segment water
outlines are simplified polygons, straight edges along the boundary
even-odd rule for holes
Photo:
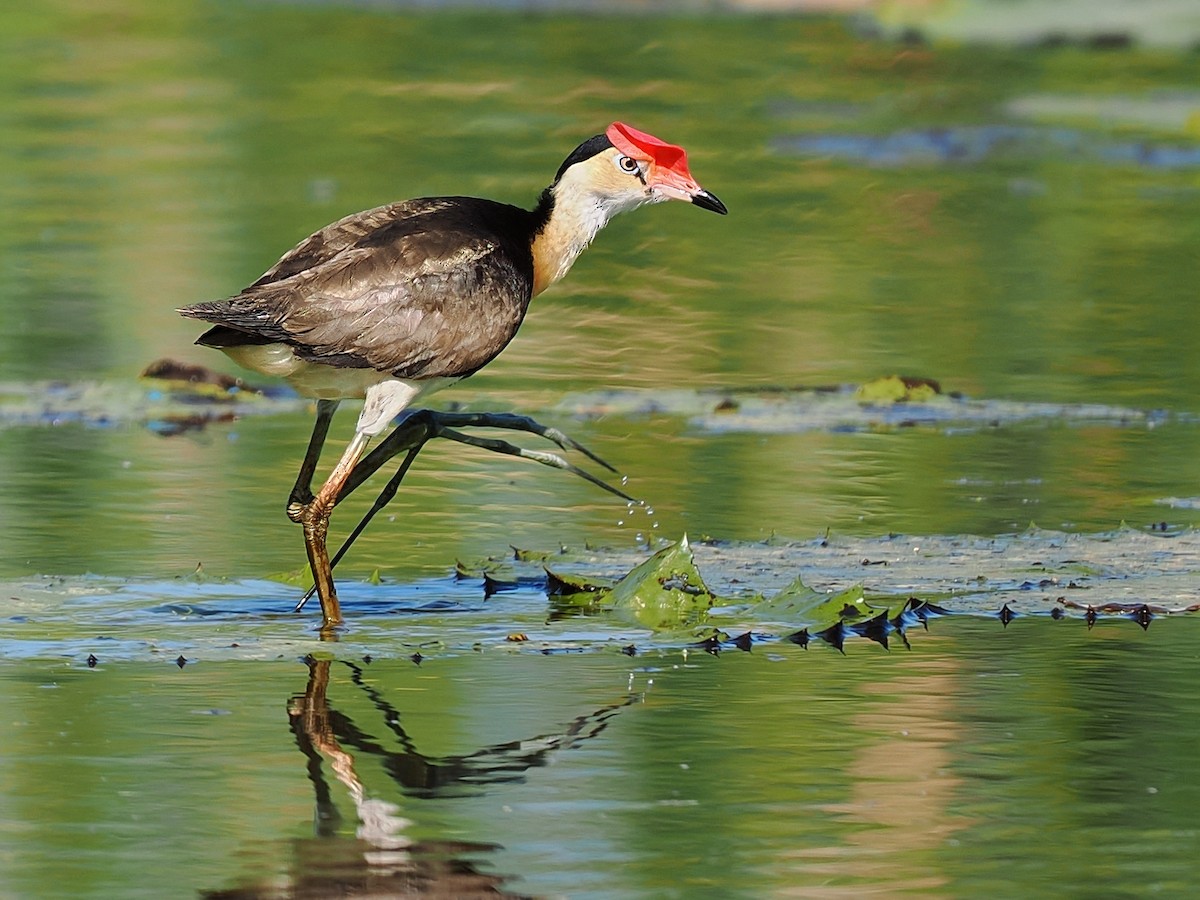
[[[1196,603],[1194,529],[1198,520],[1200,201],[1195,53],[900,45],[861,37],[842,20],[736,15],[600,16],[273,4],[59,3],[0,14],[0,624],[0,896],[167,896],[367,883],[569,896],[1190,895],[1199,881],[1189,762],[1196,744],[1194,619],[1159,615],[1146,632],[1125,618],[995,621],[1001,604],[1040,614],[1069,598],[1181,608]],[[234,371],[173,307],[235,293],[308,232],[349,212],[403,197],[461,192],[530,204],[572,146],[618,117],[688,147],[694,174],[730,206],[726,219],[674,203],[614,221],[561,285],[537,300],[515,343],[489,368],[435,399],[473,410],[520,410],[563,429],[611,461],[650,508],[632,508],[563,473],[449,444],[426,449],[401,492],[337,570],[351,630],[331,647],[289,609],[306,586],[299,533],[282,515],[312,415],[287,396],[227,408],[191,404],[217,420],[170,436],[139,371],[162,356]],[[704,654],[686,633],[656,634],[595,614],[557,618],[536,586],[484,597],[479,580],[453,581],[454,564],[567,545],[581,571],[615,575],[682,533],[717,541],[698,561],[723,596],[776,591],[798,574],[817,588],[932,597],[973,614],[938,620],[887,652],[866,640],[802,650],[760,621],[753,651]],[[857,385],[891,374],[928,377],[968,399],[871,411],[845,391],[809,395],[794,388]],[[338,510],[339,535],[367,507],[364,495]],[[353,413],[341,412],[332,444],[345,439]]]
[[[739,896],[885,893],[918,896],[1185,896],[1194,885],[1196,784],[1187,774],[1197,737],[1195,622],[1175,619],[1145,632],[1130,623],[1000,623],[961,618],[913,637],[913,652],[790,646],[715,657],[702,653],[548,655],[496,651],[428,660],[261,661],[100,663],[94,671],[53,661],[0,667],[6,702],[6,844],[21,848],[5,862],[5,891],[15,896],[163,896],[294,883],[326,896],[335,876],[355,885],[448,887],[467,867],[517,893],[544,896]],[[368,875],[364,853],[390,861]],[[356,837],[362,816],[375,828]]]

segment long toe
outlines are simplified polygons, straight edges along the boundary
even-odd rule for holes
[[[295,523],[300,523],[304,520],[306,511],[308,504],[293,500],[287,504],[286,513],[289,519]]]

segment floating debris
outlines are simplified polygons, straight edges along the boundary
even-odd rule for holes
[[[74,425],[95,428],[108,428],[129,424],[141,424],[160,435],[169,436],[204,427],[209,424],[254,415],[290,413],[307,408],[309,402],[286,389],[246,387],[236,383],[228,387],[208,381],[165,380],[147,377],[139,381],[73,382],[0,382],[0,427],[56,427]]]
[[[555,411],[576,416],[617,416],[673,415],[686,418],[691,426],[707,432],[782,434],[814,431],[873,432],[916,427],[963,431],[989,429],[1039,421],[1064,422],[1068,424],[1104,424],[1113,427],[1150,427],[1170,421],[1193,422],[1191,414],[1136,409],[1102,404],[1065,404],[972,399],[956,392],[944,392],[934,379],[905,376],[889,376],[857,385],[775,387],[735,390],[610,390],[568,395]]]

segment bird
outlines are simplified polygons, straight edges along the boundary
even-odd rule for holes
[[[515,337],[532,299],[566,275],[577,258],[615,215],[649,204],[676,199],[725,216],[728,208],[691,176],[685,150],[622,122],[582,142],[567,156],[531,210],[488,199],[460,196],[430,197],[395,202],[346,216],[303,239],[254,282],[230,298],[183,306],[178,313],[211,325],[195,343],[221,351],[244,368],[285,379],[300,395],[316,400],[316,419],[309,445],[287,505],[288,517],[303,525],[306,549],[327,630],[344,623],[325,545],[332,510],[370,444],[397,417],[431,394],[475,373],[495,358]],[[336,408],[345,399],[363,399],[353,437],[319,489],[312,493],[313,478]]]

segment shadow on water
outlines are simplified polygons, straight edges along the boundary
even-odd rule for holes
[[[528,769],[549,765],[552,755],[581,746],[600,735],[620,710],[639,700],[635,694],[577,717],[560,730],[486,746],[462,755],[435,756],[424,753],[402,725],[402,711],[364,677],[369,658],[362,663],[306,658],[309,675],[305,691],[290,698],[287,715],[315,797],[314,836],[295,841],[287,855],[292,861],[287,897],[378,896],[393,893],[462,897],[512,895],[504,886],[509,876],[480,872],[480,859],[504,847],[500,844],[409,837],[405,832],[413,825],[396,804],[382,798],[361,779],[355,753],[383,772],[403,797],[432,799],[476,794],[495,784],[521,784]],[[333,707],[329,699],[330,672],[334,665],[347,667],[351,683],[367,696],[378,721],[364,722]],[[279,896],[278,885],[247,882],[234,887],[202,892],[206,898],[262,898]],[[341,784],[354,811],[349,822],[336,803],[331,779]]]

